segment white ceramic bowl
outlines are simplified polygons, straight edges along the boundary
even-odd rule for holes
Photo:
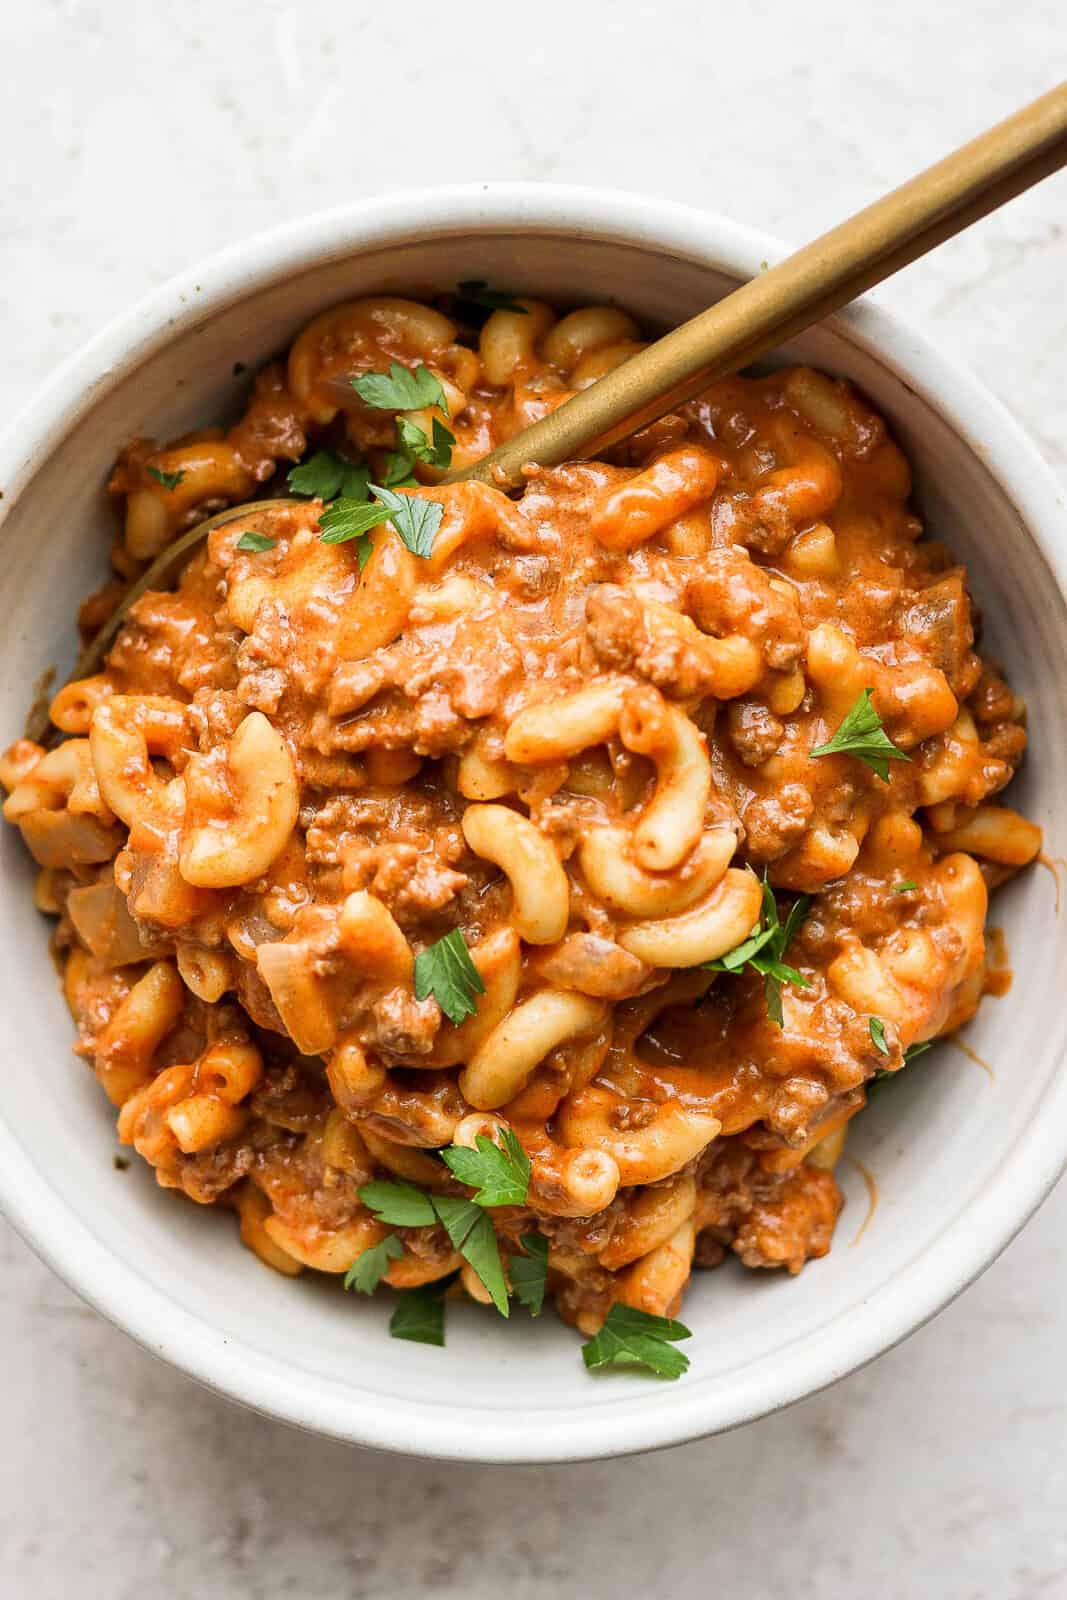
[[[809,1394],[876,1356],[935,1314],[994,1258],[1045,1196],[1067,1160],[1067,1078],[1061,1070],[1067,1014],[1061,998],[1067,941],[1046,873],[1028,872],[997,899],[992,921],[1005,927],[1017,979],[1007,999],[988,1001],[967,1039],[995,1067],[993,1081],[951,1046],[927,1056],[854,1124],[849,1147],[875,1174],[881,1201],[859,1241],[867,1195],[853,1169],[842,1169],[849,1198],[832,1255],[793,1280],[730,1266],[697,1277],[685,1304],[692,1372],[677,1384],[583,1371],[577,1337],[553,1318],[503,1320],[473,1309],[452,1312],[446,1351],[389,1340],[386,1306],[341,1295],[333,1282],[275,1277],[238,1246],[233,1219],[159,1191],[146,1167],[113,1170],[113,1116],[91,1075],[70,1056],[71,1029],[47,953],[48,926],[30,902],[31,869],[16,835],[4,828],[0,951],[0,1203],[25,1238],[74,1289],[146,1347],[228,1396],[304,1427],[371,1446],[448,1458],[525,1462],[605,1456],[675,1443],[736,1425]],[[113,526],[102,487],[117,447],[137,432],[164,437],[233,412],[244,386],[232,369],[279,352],[313,312],[367,292],[428,292],[470,277],[568,302],[613,298],[654,324],[680,321],[780,255],[780,247],[733,223],[643,197],[557,187],[505,185],[446,189],[359,204],[272,231],[225,253],[152,294],[67,364],[0,443],[2,503],[0,739],[16,737],[35,682],[51,663],[71,664],[73,609],[103,572]],[[1032,750],[1013,799],[1048,830],[1050,852],[1064,850],[1067,756],[1067,626],[1061,496],[1040,457],[994,399],[896,319],[866,304],[793,342],[787,354],[853,379],[886,416],[917,469],[917,499],[929,525],[965,560],[987,619],[986,648],[1003,658],[1031,709]]]

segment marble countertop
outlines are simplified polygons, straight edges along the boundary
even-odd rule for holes
[[[799,242],[1050,85],[1064,57],[1063,0],[909,0],[859,10],[851,0],[755,0],[731,9],[693,0],[644,5],[545,0],[531,13],[478,0],[462,5],[190,0],[168,8],[125,0],[30,0],[0,13],[3,173],[0,422],[56,363],[133,298],[201,255],[279,219],[397,186],[489,177],[608,183],[706,205]],[[135,1600],[159,1590],[178,1600],[438,1596],[522,1600],[555,1592],[721,1594],[746,1600],[843,1600],[854,1595],[980,1600],[1067,1596],[1067,1246],[1067,1188],[1061,1188],[1002,1260],[933,1324],[875,1365],[788,1412],[730,1435],[649,1458],[566,1468],[463,1468],[376,1457],[299,1434],[235,1408],[158,1363],[76,1300],[1,1223],[0,1393],[5,1421],[0,1459],[0,1597]],[[1066,178],[1060,176],[904,274],[880,294],[972,367],[1011,408],[1067,480]]]

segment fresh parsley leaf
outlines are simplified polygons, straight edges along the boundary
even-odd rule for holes
[[[386,487],[419,487],[419,482],[414,473],[414,461],[411,455],[405,451],[398,451],[387,454],[383,482]]]
[[[780,975],[767,973],[764,977],[764,994],[768,1017],[780,1029],[784,1028],[784,1014],[781,989],[782,979]]]
[[[502,1132],[502,1149],[482,1135],[475,1151],[454,1145],[441,1153],[446,1164],[457,1178],[480,1191],[471,1199],[445,1195],[430,1195],[408,1183],[374,1180],[359,1188],[359,1198],[379,1220],[394,1227],[433,1225],[440,1221],[453,1245],[476,1272],[502,1316],[509,1316],[509,1291],[496,1233],[484,1206],[525,1203],[530,1173],[530,1163],[514,1132],[509,1127]],[[401,1242],[391,1235],[362,1254],[346,1274],[345,1285],[366,1293],[373,1293],[392,1260],[403,1254]],[[522,1303],[530,1305],[535,1297],[534,1268],[529,1268],[523,1277]],[[544,1263],[548,1262],[546,1241],[537,1311],[543,1299]],[[534,1256],[540,1249],[539,1236],[532,1236]]]
[[[780,943],[777,953],[779,957],[785,953],[807,915],[810,905],[810,897],[802,894],[794,900],[788,912],[786,921],[782,928]],[[765,890],[770,886],[765,884]]]
[[[450,1277],[400,1294],[389,1324],[390,1335],[398,1339],[438,1346],[445,1345],[445,1319],[444,1292],[454,1279]]]
[[[649,1314],[617,1302],[612,1307],[600,1332],[584,1345],[582,1353],[586,1368],[593,1370],[611,1365],[642,1366],[667,1379],[676,1379],[688,1370],[689,1362],[685,1354],[673,1348],[676,1342],[691,1337],[691,1331],[682,1323]]]
[[[784,924],[780,924],[776,897],[765,873],[762,883],[762,902],[761,919],[747,939],[720,958],[703,964],[706,970],[737,973],[747,966],[764,977],[765,998],[769,1017],[779,1028],[784,1025],[781,991],[782,983],[789,983],[799,987],[810,987],[809,981],[795,968],[784,962],[783,957],[806,915],[810,905],[810,897],[799,895],[791,906]]]
[[[457,1025],[476,1011],[474,996],[486,993],[483,980],[472,960],[461,929],[454,929],[416,956],[414,966],[414,982],[416,998],[421,1001],[432,994],[449,1020]]]
[[[339,496],[343,472],[343,465],[339,457],[331,450],[320,450],[289,470],[286,483],[293,494],[309,497],[319,497],[327,502]]]
[[[183,470],[175,472],[168,472],[149,465],[147,469],[148,475],[158,482],[168,491],[172,491],[178,487],[183,480],[185,474]]]
[[[768,955],[758,953],[751,961],[752,968],[764,974],[764,988],[768,1014],[780,1029],[784,1024],[781,991],[784,982],[799,987],[810,987],[809,981],[795,968],[781,959],[807,914],[811,898],[802,894],[793,901],[784,924],[779,927],[775,897],[765,877],[764,884],[764,900],[765,914],[770,924],[773,915],[773,932]]]
[[[886,734],[880,718],[872,703],[872,690],[866,687],[861,693],[830,740],[810,752],[812,759],[834,754],[850,754],[867,763],[882,782],[889,782],[888,761],[893,760],[910,761],[911,757],[896,747]]]
[[[869,1030],[872,1041],[879,1052],[887,1056],[891,1053],[885,1037],[885,1026],[883,1020],[876,1016],[872,1016],[869,1021]]]
[[[423,429],[405,417],[397,418],[397,437],[402,450],[410,460],[418,460],[440,469],[447,469],[450,465],[456,436],[435,416],[432,425],[432,444]]]
[[[509,1316],[508,1289],[501,1260],[498,1239],[490,1219],[482,1209],[472,1201],[448,1196],[434,1196],[433,1206],[453,1245],[469,1263],[489,1292],[495,1306],[504,1318]]]
[[[346,463],[341,485],[340,495],[345,499],[366,502],[369,498],[370,468],[365,464],[354,464]]]
[[[539,1234],[523,1234],[520,1241],[526,1254],[512,1254],[509,1263],[509,1274],[514,1294],[521,1304],[528,1308],[532,1316],[537,1317],[542,1310],[547,1277],[549,1244],[548,1239]]]
[[[437,1219],[430,1197],[411,1183],[372,1180],[358,1190],[359,1198],[379,1220],[391,1226],[419,1226],[434,1225]]]
[[[934,1040],[926,1040],[914,1043],[907,1048],[904,1054],[905,1063],[908,1063],[931,1048]]]
[[[429,1195],[410,1184],[375,1180],[359,1188],[359,1197],[378,1219],[392,1226],[425,1226],[441,1222],[453,1245],[471,1265],[489,1291],[494,1303],[503,1316],[508,1316],[508,1291],[495,1230],[481,1206],[471,1200],[441,1195]],[[374,1285],[388,1267],[383,1260]],[[364,1257],[351,1270],[355,1272]]]
[[[381,507],[387,508],[387,514],[403,543],[415,555],[426,559],[431,554],[435,537],[444,515],[444,506],[440,502],[424,500],[411,496],[397,494],[386,487],[379,487],[372,484],[371,491]]]
[[[321,543],[338,544],[361,538],[373,528],[389,520],[391,513],[387,507],[340,498],[333,501],[323,512],[319,520],[321,531]]]
[[[915,881],[909,880],[904,880],[897,883],[892,886],[892,892],[896,894],[900,894],[917,890],[918,885]]]
[[[775,909],[775,922],[770,925],[756,928],[749,938],[716,960],[705,964],[709,969],[734,973],[738,972],[767,946],[775,936],[777,925],[777,909]]]
[[[373,408],[406,411],[437,405],[448,416],[447,398],[439,379],[422,363],[410,370],[393,360],[387,374],[371,372],[351,380],[352,386],[367,405]]]
[[[349,462],[329,449],[319,451],[289,471],[287,478],[289,488],[295,494],[310,498],[318,497],[327,502],[340,497],[350,501],[365,502],[369,499],[369,469],[366,465]]]
[[[332,502],[320,516],[321,541],[331,545],[362,538],[373,528],[389,521],[405,545],[413,554],[425,558],[431,554],[434,540],[444,514],[444,506],[440,503],[397,494],[388,488],[370,485],[376,503],[359,502],[343,497]],[[367,545],[360,548],[360,567],[365,566],[371,548]]]
[[[433,1205],[437,1218],[444,1227],[454,1248],[460,1250],[478,1219],[483,1214],[473,1201],[458,1196],[434,1196]]]
[[[432,425],[433,443],[429,441],[423,429],[405,417],[397,417],[397,438],[400,449],[387,455],[384,479],[385,487],[418,487],[418,480],[414,472],[415,461],[421,461],[436,468],[445,469],[451,464],[455,435],[434,416]]]
[[[527,308],[518,303],[510,292],[492,289],[485,280],[467,280],[457,284],[457,294],[460,299],[470,304],[490,311],[499,310],[511,311],[521,314],[528,314]]]
[[[494,1303],[503,1316],[508,1317],[508,1288],[501,1261],[498,1241],[492,1223],[480,1205],[471,1200],[442,1195],[430,1195],[408,1183],[373,1180],[358,1189],[359,1198],[379,1220],[391,1226],[431,1226],[440,1221],[454,1246],[471,1265],[489,1291]],[[388,1267],[388,1258],[379,1255],[367,1265],[366,1274],[373,1279],[371,1288],[362,1291],[371,1293]],[[350,1275],[356,1275],[365,1259],[388,1244],[388,1240],[363,1254],[350,1270]],[[363,1288],[357,1276],[353,1276],[356,1287]]]
[[[483,1207],[525,1204],[530,1180],[530,1161],[512,1128],[506,1127],[501,1130],[501,1146],[496,1145],[487,1135],[477,1135],[475,1149],[457,1145],[441,1151],[442,1158],[457,1180],[479,1191],[471,1197],[475,1204]]]
[[[411,460],[423,458],[429,449],[429,442],[423,429],[405,417],[397,417],[396,427],[397,439],[401,452]]]
[[[344,1289],[354,1289],[363,1294],[372,1295],[388,1270],[390,1261],[398,1259],[405,1252],[402,1243],[394,1234],[389,1234],[377,1244],[364,1250],[348,1270],[344,1279]]]
[[[499,1313],[507,1319],[509,1315],[509,1291],[501,1259],[498,1239],[490,1218],[482,1211],[467,1235],[463,1245],[459,1247],[463,1256],[472,1267],[488,1291]]]
[[[428,464],[443,470],[451,465],[453,451],[456,441],[455,435],[435,416],[432,420],[432,437],[429,454],[427,458]]]
[[[236,542],[235,549],[260,553],[274,549],[276,544],[276,540],[253,531],[246,531]]]

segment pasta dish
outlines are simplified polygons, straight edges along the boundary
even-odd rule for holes
[[[529,471],[518,499],[478,481],[442,482],[640,349],[636,322],[610,306],[570,311],[467,283],[433,305],[386,297],[353,301],[319,315],[254,381],[240,420],[164,444],[137,438],[121,452],[109,484],[121,517],[110,582],[81,607],[88,640],[173,540],[221,508],[237,507],[131,607],[99,670],[60,689],[49,708],[58,742],[16,741],[1,760],[5,812],[37,862],[36,905],[50,916],[80,1054],[117,1110],[119,1137],[190,1201],[233,1208],[244,1244],[280,1274],[337,1273],[355,1291],[393,1290],[393,1334],[440,1344],[451,1297],[537,1314],[546,1295],[584,1336],[587,1366],[634,1363],[673,1378],[686,1368],[676,1314],[692,1271],[724,1260],[794,1273],[828,1251],[842,1201],[833,1166],[872,1088],[971,1017],[990,987],[985,932],[988,893],[1040,852],[1040,830],[998,800],[1026,748],[1025,708],[976,645],[966,574],[913,514],[908,464],[880,418],[850,385],[803,367],[726,381],[600,458]]]

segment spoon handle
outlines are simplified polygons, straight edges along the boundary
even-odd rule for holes
[[[1067,83],[1062,84],[734,291],[643,350],[482,459],[447,475],[446,483],[475,478],[503,488],[518,487],[527,465],[551,466],[601,451],[696,396],[714,380],[744,367],[1067,164]]]

